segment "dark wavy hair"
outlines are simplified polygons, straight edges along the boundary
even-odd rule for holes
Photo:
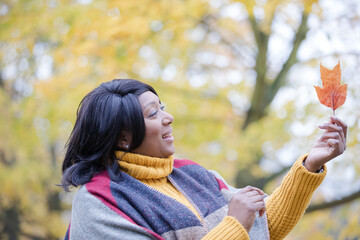
[[[132,134],[132,138],[128,151],[135,149],[141,144],[145,135],[145,124],[140,103],[138,99],[139,95],[147,91],[150,91],[157,95],[156,91],[150,86],[137,80],[129,79],[117,79],[103,83],[85,96],[81,102],[77,110],[77,116],[75,125],[66,145],[67,149],[62,168],[63,175],[61,185],[68,192],[70,186],[76,187],[84,184],[90,181],[93,176],[106,168],[112,179],[116,179],[119,173],[119,169],[115,153],[119,149],[117,145],[119,138],[124,130]]]

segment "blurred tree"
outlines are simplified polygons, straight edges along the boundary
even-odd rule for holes
[[[0,195],[0,236],[4,239],[57,239],[64,235],[68,220],[69,198],[58,186],[64,145],[73,126],[77,106],[83,96],[100,83],[115,78],[133,78],[146,81],[155,87],[171,113],[175,116],[174,133],[178,157],[190,158],[218,171],[231,182],[241,187],[247,184],[256,185],[271,191],[296,157],[306,152],[317,133],[313,130],[316,123],[324,120],[325,109],[317,102],[312,86],[318,78],[319,61],[336,62],[341,56],[344,80],[349,84],[349,98],[340,111],[350,127],[348,149],[343,161],[334,163],[333,174],[348,172],[351,178],[338,181],[359,182],[360,167],[357,161],[359,154],[359,111],[354,111],[359,94],[360,85],[354,81],[358,73],[359,54],[354,33],[359,26],[359,4],[355,0],[344,2],[325,0],[320,2],[307,0],[284,1],[274,0],[245,1],[201,0],[182,1],[176,0],[157,1],[139,0],[135,1],[47,0],[31,0],[25,1],[5,0],[0,3],[0,137],[0,181],[2,188]],[[358,198],[358,187],[334,185],[333,189],[328,187],[315,196],[316,205],[312,209],[323,209]],[[338,234],[350,237],[357,219],[352,217],[343,233],[338,227]],[[305,225],[316,218],[322,220],[339,210],[311,214],[312,218],[303,221]],[[313,234],[321,235],[321,226],[317,227]],[[307,230],[300,225],[298,232]],[[339,214],[343,218],[348,216]]]

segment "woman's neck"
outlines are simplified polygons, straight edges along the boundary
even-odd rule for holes
[[[140,180],[145,179],[153,179],[164,178],[172,172],[173,168],[173,157],[172,155],[166,158],[151,157],[143,155],[126,152],[121,151],[117,151],[116,154],[121,170],[133,177]]]

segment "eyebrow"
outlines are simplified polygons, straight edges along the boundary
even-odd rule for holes
[[[145,110],[147,106],[148,107],[150,105],[156,105],[156,103],[157,102],[154,101],[147,103],[144,107]],[[159,104],[161,104],[161,101],[159,101]]]

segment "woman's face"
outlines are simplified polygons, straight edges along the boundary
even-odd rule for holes
[[[174,141],[174,137],[172,135],[172,128],[170,125],[174,120],[172,115],[164,111],[159,99],[157,95],[147,90],[138,97],[143,112],[146,130],[144,139],[139,147],[133,150],[134,153],[155,157],[165,158],[175,153]]]

